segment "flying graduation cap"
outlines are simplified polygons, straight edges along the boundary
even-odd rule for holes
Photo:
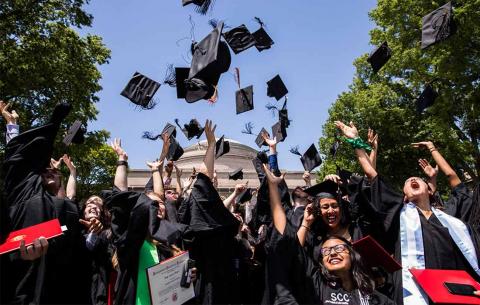
[[[236,114],[238,114],[249,111],[254,109],[253,96],[253,86],[251,85],[249,86],[238,90],[235,95],[236,103]]]
[[[431,12],[422,18],[422,36],[421,49],[424,49],[438,42],[445,40],[456,32],[456,25],[453,19],[453,11],[451,2],[446,3],[446,4]]]
[[[84,142],[84,136],[86,132],[86,130],[83,126],[81,122],[82,121],[76,120],[69,129],[66,136],[64,137],[63,142],[67,146],[73,143],[76,144],[83,144]]]
[[[288,90],[279,75],[276,75],[275,77],[267,82],[267,95],[270,97],[274,97],[278,101],[288,93]]]
[[[193,4],[198,7],[194,10],[198,13],[204,15],[206,15],[209,10],[210,10],[214,0],[182,0],[182,5],[184,6],[188,5]]]
[[[299,156],[303,166],[305,170],[306,171],[310,172],[311,171],[322,164],[322,161],[318,151],[313,143],[311,145],[303,155],[298,151],[298,146],[290,149],[290,152]]]
[[[254,36],[250,32],[246,26],[243,24],[239,26],[228,31],[223,33],[223,36],[227,43],[235,54],[238,54],[254,46],[256,43]]]
[[[229,173],[229,180],[239,180],[243,179],[243,170],[244,169],[240,168],[238,169],[237,169],[231,173]]]
[[[181,127],[178,119],[175,119],[175,122],[177,125],[182,131],[187,138],[189,140],[190,140],[195,137],[198,139],[203,134],[204,130],[204,129],[199,123],[196,119],[194,119],[190,120],[189,124],[184,124],[184,128]]]
[[[228,141],[225,141],[225,137],[223,136],[216,142],[215,159],[217,159],[226,154],[230,151],[230,146]]]
[[[266,129],[264,128],[262,128],[260,132],[257,136],[255,142],[260,149],[263,146],[268,146],[268,145],[263,138],[262,134],[265,133],[266,133],[268,137],[270,136]]]
[[[434,90],[430,84],[427,84],[424,89],[420,96],[418,98],[416,102],[417,106],[417,112],[420,114],[424,112],[426,108],[427,108],[433,105],[435,100],[438,96],[438,93]]]
[[[228,71],[231,63],[231,57],[229,49],[226,43],[220,40],[224,22],[220,21],[215,29],[201,41],[192,46],[192,60],[189,72],[188,79],[184,80],[186,89],[185,100],[190,103],[203,99],[209,99],[213,101],[216,97],[216,87],[222,73]]]
[[[277,144],[278,142],[282,142],[286,139],[287,135],[286,128],[282,121],[279,121],[273,125],[272,128],[272,136],[276,138]]]
[[[166,133],[170,138],[172,137],[176,137],[176,127],[173,125],[169,123],[167,123],[161,132],[157,134],[155,134],[152,132],[147,132],[149,131],[144,132],[142,138],[154,141],[162,138],[162,134]]]
[[[129,99],[133,103],[139,106],[144,109],[151,109],[155,106],[155,102],[152,99],[158,89],[160,88],[161,84],[157,82],[138,72],[135,72],[126,86],[120,94]]]
[[[255,20],[259,23],[260,27],[257,31],[255,31],[252,35],[255,41],[255,46],[259,52],[264,51],[262,50],[270,49],[274,42],[264,29],[264,25],[263,21],[259,18],[255,16]]]
[[[367,60],[371,65],[374,73],[377,73],[388,61],[391,57],[392,56],[392,52],[390,48],[388,47],[388,43],[385,41],[370,54]]]

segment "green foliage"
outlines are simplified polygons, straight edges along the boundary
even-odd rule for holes
[[[12,108],[19,113],[21,130],[27,130],[48,121],[54,107],[60,102],[69,102],[74,108],[64,123],[64,131],[74,120],[79,119],[86,125],[88,121],[95,120],[98,112],[95,106],[99,99],[96,93],[102,89],[99,83],[101,76],[98,66],[107,63],[111,52],[103,45],[101,37],[93,35],[79,36],[76,29],[91,25],[93,17],[81,9],[89,0],[1,0],[0,5],[0,99],[13,103]],[[74,146],[68,149],[78,166],[80,185],[80,195],[97,189],[96,183],[100,186],[111,180],[112,170],[110,166],[112,159],[111,151],[103,144],[108,136],[107,131],[100,131],[89,134],[86,144]],[[0,138],[0,158],[3,153],[6,139]],[[56,145],[57,150],[63,148],[60,135]]]
[[[386,40],[393,51],[393,57],[377,74],[373,74],[364,54],[355,61],[356,73],[353,82],[348,91],[341,94],[329,110],[329,117],[324,127],[324,135],[320,140],[321,151],[327,155],[336,133],[333,121],[338,120],[355,122],[362,136],[365,140],[368,126],[379,133],[380,145],[377,166],[379,172],[391,180],[394,185],[401,186],[407,177],[421,174],[417,162],[420,157],[429,159],[429,152],[412,149],[409,144],[413,142],[427,140],[433,141],[447,160],[456,168],[461,168],[477,182],[480,170],[480,1],[476,0],[455,1],[454,14],[458,29],[456,34],[448,39],[424,50],[420,49],[422,17],[445,2],[404,0],[379,0],[377,7],[370,12],[370,17],[377,25],[370,33],[372,45],[379,45]],[[335,161],[329,155],[320,171],[320,177],[335,170],[334,164],[356,171],[360,170],[355,160],[353,150],[346,145],[342,145]],[[431,83],[440,94],[434,105],[421,115],[416,113],[415,102],[426,83]]]

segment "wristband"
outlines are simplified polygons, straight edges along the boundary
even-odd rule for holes
[[[311,229],[307,226],[302,224],[302,225],[300,226],[306,228],[309,232],[310,230]]]
[[[122,161],[118,160],[120,161],[117,161],[117,166],[128,166],[128,162],[126,161],[121,160]]]
[[[354,139],[343,137],[342,136],[342,140],[347,143],[348,143],[355,149],[363,149],[369,152],[372,150],[372,147],[366,143],[359,137],[357,137]]]
[[[158,168],[156,169],[151,170],[151,173],[159,172],[159,169]]]

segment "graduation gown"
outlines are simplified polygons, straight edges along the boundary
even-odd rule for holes
[[[451,194],[449,198],[445,203],[445,213],[458,218],[464,222],[469,223],[470,221],[471,212],[473,207],[472,193],[467,188],[464,183],[461,183],[452,189]]]
[[[275,230],[274,234],[275,238],[271,245],[271,249],[274,254],[275,259],[270,262],[277,271],[276,276],[269,279],[269,286],[276,288],[277,295],[272,304],[343,304],[347,305],[352,304],[363,304],[368,305],[379,304],[390,305],[395,303],[383,295],[376,291],[367,296],[362,296],[357,289],[349,292],[344,290],[339,283],[327,281],[316,263],[312,260],[298,241],[296,229],[288,224],[286,227],[283,235]]]
[[[115,287],[115,304],[135,304],[140,250],[147,236],[166,244],[174,243],[183,233],[185,227],[179,224],[169,222],[168,220],[160,220],[157,216],[158,208],[158,204],[147,196],[145,194],[131,191],[120,191],[115,188],[111,192],[103,194],[108,208],[112,216],[112,238],[115,246],[119,264],[118,269],[117,281]],[[161,260],[167,258],[161,250],[158,255]]]
[[[185,198],[179,210],[179,216],[180,222],[189,226],[183,238],[189,240],[187,245],[191,258],[195,260],[197,269],[197,281],[195,285],[195,293],[200,304],[231,304],[235,291],[235,272],[234,251],[235,237],[240,225],[238,221],[225,207],[218,193],[210,180],[206,175],[199,173],[189,196]]]
[[[69,199],[60,199],[46,191],[42,183],[41,173],[49,164],[53,148],[53,143],[59,127],[59,122],[48,124],[25,132],[11,140],[6,147],[5,154],[5,161],[3,165],[5,199],[1,204],[0,211],[8,215],[7,221],[2,224],[2,240],[9,231],[17,230],[56,218],[69,229],[61,236],[50,240],[47,254],[43,257],[32,262],[20,260],[18,253],[2,256],[2,277],[9,275],[1,280],[2,290],[2,303],[7,302],[23,303],[36,302],[54,304],[88,303],[89,283],[85,276],[84,268],[86,264],[84,257],[86,249],[79,222],[79,210],[77,205]]]
[[[460,250],[451,237],[447,228],[443,227],[437,217],[433,213],[428,220],[420,211],[418,211],[421,223],[423,239],[425,260],[425,268],[430,269],[443,269],[464,270],[470,274],[475,280],[480,281],[479,277],[466,260]],[[403,206],[403,196],[395,192],[383,181],[382,177],[378,176],[372,181],[369,203],[383,223],[382,230],[378,232],[381,237],[377,239],[389,253],[393,253],[396,260],[401,262],[400,225],[400,213]],[[403,304],[402,279],[401,269],[393,274],[393,299],[399,304]],[[479,237],[476,231],[467,224],[478,258],[480,258]]]

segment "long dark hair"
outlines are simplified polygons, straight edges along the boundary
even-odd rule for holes
[[[355,250],[353,248],[350,242],[341,236],[335,235],[329,235],[323,240],[322,245],[327,241],[333,239],[340,240],[345,243],[350,254],[351,265],[350,274],[352,278],[355,288],[360,290],[363,295],[369,295],[374,291],[375,287],[374,281],[367,270],[359,253]],[[320,264],[320,268],[323,276],[327,282],[331,285],[341,283],[339,278],[333,274],[328,271],[321,261]],[[320,254],[320,259],[324,258]]]
[[[350,212],[349,203],[342,199],[342,198],[338,196],[334,199],[336,199],[339,206],[340,216],[340,220],[339,225],[342,227],[346,227],[348,228],[351,222],[351,217]],[[321,232],[321,234],[329,235],[328,232],[329,227],[323,220],[320,213],[316,219],[314,225],[313,232]],[[317,197],[314,203],[318,208],[320,212],[320,201],[321,199]]]

